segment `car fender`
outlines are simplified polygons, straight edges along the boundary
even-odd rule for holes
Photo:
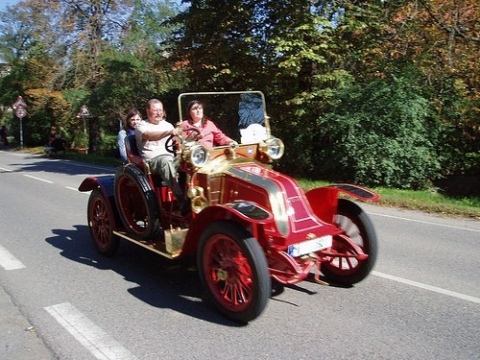
[[[96,188],[100,188],[104,195],[109,197],[114,195],[114,176],[110,175],[109,176],[95,177],[89,177],[83,180],[78,189],[79,191],[84,192],[90,191]]]
[[[332,224],[335,215],[337,212],[337,208],[339,193],[341,192],[357,199],[364,201],[372,201],[374,202],[380,200],[380,196],[371,190],[356,185],[348,184],[333,184],[326,186],[313,189],[305,193],[306,196],[314,213],[321,219]]]
[[[194,252],[203,231],[212,223],[219,220],[228,220],[239,224],[252,234],[259,242],[262,247],[266,247],[265,230],[272,232],[276,232],[274,218],[271,212],[255,203],[244,201],[235,201],[237,202],[219,205],[215,205],[207,207],[197,214],[190,224],[190,228],[187,235],[184,252]]]
[[[109,199],[109,203],[110,207],[109,211],[111,211],[113,215],[115,220],[116,228],[122,225],[116,205],[114,195],[114,176],[110,176],[94,177],[89,177],[83,180],[78,189],[79,191],[83,192],[87,192],[99,188],[103,194],[105,198]]]

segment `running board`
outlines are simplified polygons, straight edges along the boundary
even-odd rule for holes
[[[120,231],[114,230],[112,233],[118,236],[133,243],[141,246],[147,249],[164,257],[172,260],[180,257],[181,253],[181,249],[173,253],[169,253],[167,250],[167,246],[163,237],[161,236],[153,240],[146,240],[133,237],[132,235],[124,231]]]

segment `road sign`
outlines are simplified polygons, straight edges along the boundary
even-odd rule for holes
[[[13,109],[17,110],[18,107],[21,107],[26,108],[27,106],[25,102],[22,97],[23,96],[18,96],[17,99],[13,105],[12,104]]]
[[[26,109],[22,106],[18,106],[15,111],[15,113],[18,118],[22,118],[26,116],[27,114],[27,113]]]
[[[82,105],[78,114],[77,113],[77,118],[87,118],[91,117],[90,111],[86,105]]]

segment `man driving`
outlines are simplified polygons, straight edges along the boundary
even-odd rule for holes
[[[148,101],[146,109],[147,115],[147,120],[139,122],[135,130],[135,136],[138,149],[140,154],[145,161],[149,164],[152,174],[160,175],[167,185],[173,192],[180,206],[182,213],[186,212],[189,207],[188,202],[183,193],[177,181],[177,173],[173,154],[167,151],[165,146],[168,138],[172,135],[178,135],[176,128],[166,120],[166,113],[162,102],[157,99],[152,99]]]

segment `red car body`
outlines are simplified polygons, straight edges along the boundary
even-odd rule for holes
[[[127,139],[128,164],[119,168],[114,176],[84,179],[79,191],[91,191],[88,207],[89,228],[97,250],[104,255],[113,255],[117,249],[120,237],[173,260],[188,257],[195,257],[200,278],[211,300],[222,313],[239,322],[250,322],[262,313],[274,288],[296,283],[311,277],[319,283],[331,282],[345,284],[354,284],[364,279],[374,266],[377,253],[377,241],[375,231],[367,215],[355,202],[339,196],[340,192],[356,199],[378,201],[378,195],[362,187],[348,184],[337,184],[314,189],[305,193],[294,179],[273,169],[271,164],[283,154],[283,142],[270,134],[270,123],[262,92],[191,93],[179,95],[180,121],[186,99],[225,96],[234,97],[235,102],[219,101],[226,106],[251,99],[262,106],[263,114],[253,126],[244,128],[239,143],[207,149],[191,139],[178,138],[176,154],[183,177],[182,183],[191,200],[191,213],[185,216],[180,213],[172,192],[150,173],[148,164],[137,154],[134,139]],[[234,139],[239,135],[227,123],[222,123]],[[236,123],[242,123],[242,119],[229,115],[228,119],[234,118]],[[169,145],[174,148],[173,139]]]

